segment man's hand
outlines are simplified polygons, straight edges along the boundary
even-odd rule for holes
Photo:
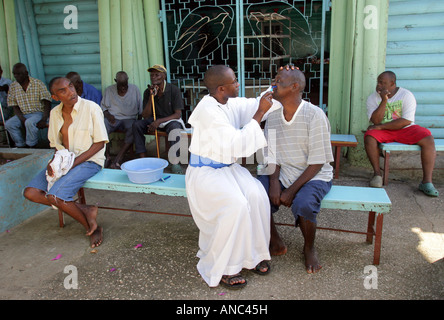
[[[151,95],[155,96],[157,95],[159,90],[159,86],[157,85],[151,85],[153,86],[148,86]]]
[[[37,128],[42,129],[46,128],[47,124],[47,120],[45,119],[40,120],[37,124],[36,123]]]
[[[111,124],[115,124],[116,121],[114,116],[106,110],[104,113],[104,115],[108,120]]]
[[[158,118],[157,120],[152,122],[152,123],[148,125],[148,132],[155,132],[155,130],[157,130],[159,126],[162,122],[158,121],[160,120]]]
[[[280,203],[285,206],[287,207],[291,207],[292,204],[295,197],[295,195],[290,189],[286,189],[282,191],[280,198]]]
[[[271,203],[276,206],[279,207],[281,204],[281,187],[279,181],[280,180],[274,181],[271,178],[270,180],[269,191],[269,195]]]
[[[262,97],[260,101],[258,109],[256,113],[253,117],[254,121],[255,120],[259,123],[261,123],[263,117],[267,111],[271,108],[273,104],[272,99],[272,92],[266,92]]]
[[[381,97],[383,101],[388,101],[389,98],[387,97],[390,95],[390,91],[389,91],[385,89],[379,91],[377,91],[380,96]]]
[[[367,128],[367,132],[369,130],[382,130],[380,126],[378,125],[371,125]]]
[[[53,177],[54,175],[54,173],[52,169],[51,164],[53,160],[52,160],[48,163],[47,168],[47,172],[50,177]]]

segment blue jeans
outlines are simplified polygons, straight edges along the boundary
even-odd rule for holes
[[[46,168],[36,175],[27,186],[26,188],[35,188],[46,192],[47,197],[51,195],[66,202],[71,202],[79,190],[86,182],[86,181],[92,177],[102,169],[102,167],[94,162],[88,161],[89,162],[84,162],[69,170],[67,174],[59,178],[53,185],[49,191],[47,190],[48,184],[46,177]]]
[[[319,180],[311,180],[304,184],[297,193],[292,203],[291,209],[297,224],[298,217],[300,216],[307,220],[316,224],[317,222],[316,218],[321,208],[321,201],[330,190],[332,185],[331,181],[327,182]],[[259,175],[257,178],[263,185],[268,194],[269,192],[269,175]],[[271,213],[277,212],[279,208],[270,202],[271,208]],[[280,182],[281,190],[286,189]]]
[[[11,136],[11,137],[15,143],[16,147],[25,147],[26,145],[32,147],[38,144],[38,134],[39,128],[35,125],[42,119],[43,113],[41,112],[34,112],[23,116],[26,118],[25,126],[26,138],[23,137],[22,134],[23,125],[20,119],[16,115],[5,122],[5,127]]]

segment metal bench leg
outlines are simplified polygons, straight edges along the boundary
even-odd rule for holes
[[[375,238],[374,251],[374,255],[373,264],[375,265],[379,265],[380,261],[381,244],[382,240],[383,219],[383,214],[378,214],[376,220],[376,229]]]

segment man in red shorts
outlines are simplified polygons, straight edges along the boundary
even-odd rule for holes
[[[368,97],[367,104],[368,118],[374,124],[369,126],[365,134],[364,139],[366,152],[374,171],[374,175],[370,182],[370,187],[382,187],[382,178],[379,163],[379,152],[378,143],[382,143],[397,142],[405,144],[418,144],[421,148],[421,157],[423,172],[423,179],[418,188],[429,196],[437,197],[439,193],[434,186],[432,182],[432,176],[435,162],[436,154],[434,139],[430,131],[418,125],[414,124],[416,108],[416,100],[413,94],[408,90],[404,88],[396,86],[396,75],[389,70],[378,75],[376,91]]]

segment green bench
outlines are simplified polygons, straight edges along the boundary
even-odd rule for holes
[[[375,188],[344,186],[337,186],[335,185],[323,200],[320,208],[329,209],[336,209],[346,211],[359,211],[368,212],[368,223],[366,232],[334,229],[318,227],[322,229],[354,233],[366,235],[366,242],[371,243],[375,240],[374,247],[373,264],[378,265],[380,261],[383,221],[384,214],[389,213],[391,209],[391,202],[385,190],[381,188]],[[79,201],[85,205],[86,201],[83,188],[114,191],[140,193],[161,195],[186,197],[185,182],[185,175],[164,174],[164,177],[171,176],[164,181],[159,181],[149,184],[135,184],[129,181],[126,173],[120,170],[104,169],[86,182],[84,186],[79,192]],[[100,206],[101,209],[107,209],[127,211],[132,211],[174,215],[192,217],[188,214],[170,213],[165,213],[119,208],[113,208]],[[59,211],[59,219],[60,227],[64,226],[63,212]]]
[[[359,144],[355,136],[356,135],[342,134],[331,134],[331,144],[333,148],[334,162],[334,178],[337,179],[339,178],[339,174],[341,155],[341,151],[343,147],[355,147]],[[164,132],[158,130],[158,135],[159,139],[156,141],[158,150],[160,150],[159,141],[161,136],[164,138],[165,150],[168,151],[169,147],[168,135]],[[186,129],[181,132],[182,137],[186,137],[190,138],[192,135],[192,129]],[[242,159],[242,163],[245,167],[246,163],[246,159]],[[153,135],[155,133],[150,133]]]
[[[400,143],[395,142],[391,143],[382,143],[379,145],[382,155],[383,159],[383,167],[380,169],[383,170],[383,185],[388,185],[389,168],[389,164],[390,156],[391,152],[415,151],[419,151],[422,149],[417,145],[408,145]],[[444,151],[444,139],[435,139],[435,147],[437,152]]]

